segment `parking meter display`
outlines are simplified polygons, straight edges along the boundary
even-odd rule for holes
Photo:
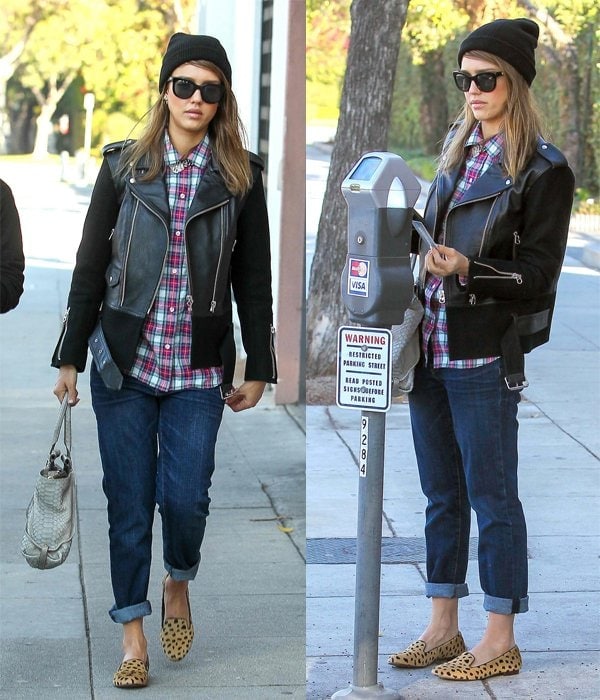
[[[371,156],[370,157],[366,157],[361,160],[358,166],[350,175],[350,179],[353,180],[370,181],[382,161],[382,158]]]

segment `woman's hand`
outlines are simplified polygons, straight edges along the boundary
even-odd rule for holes
[[[225,401],[230,408],[235,412],[237,412],[254,407],[260,400],[266,386],[266,382],[260,381],[246,381],[228,397]]]
[[[77,385],[77,371],[74,365],[64,365],[60,367],[57,381],[54,388],[53,392],[61,403],[66,393],[68,393],[68,402],[70,406],[75,406],[79,401],[76,385]]]
[[[454,249],[443,245],[439,245],[430,249],[425,258],[427,271],[436,276],[440,277],[444,277],[452,275],[468,276],[469,268],[469,259],[461,253]]]

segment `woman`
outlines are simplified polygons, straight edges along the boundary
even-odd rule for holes
[[[415,373],[414,389],[409,398],[412,429],[422,489],[428,500],[426,515],[427,574],[426,593],[432,602],[430,623],[416,642],[388,659],[394,667],[415,668],[450,659],[432,670],[442,679],[471,680],[518,672],[523,664],[514,637],[514,615],[528,610],[526,526],[517,488],[517,408],[525,382],[523,354],[548,340],[558,278],[566,245],[574,185],[573,175],[560,151],[540,137],[540,123],[528,89],[534,79],[538,26],[528,19],[496,20],[475,30],[460,45],[455,82],[466,98],[461,120],[451,130],[443,148],[439,169],[427,201],[425,221],[437,244],[424,255],[422,359]],[[468,594],[466,580],[471,507],[477,515],[479,534],[479,575],[489,622],[480,641],[467,653],[458,625],[458,599]]]
[[[60,369],[54,393],[77,404],[77,374],[85,369],[88,336],[94,360],[91,370],[92,403],[96,415],[105,492],[108,506],[111,576],[115,602],[109,613],[114,622],[123,624],[123,661],[114,676],[114,686],[127,688],[145,686],[148,680],[148,654],[142,619],[152,611],[147,595],[150,570],[152,521],[156,503],[161,513],[165,575],[163,583],[161,644],[167,657],[178,661],[188,653],[194,636],[187,586],[197,573],[208,508],[215,443],[225,401],[235,412],[256,406],[267,383],[276,382],[268,226],[260,160],[243,149],[243,133],[231,87],[231,68],[223,47],[214,37],[176,34],[171,38],[162,62],[159,81],[160,97],[151,110],[148,124],[140,140],[107,146],[87,215],[72,282],[63,329],[51,363]],[[247,356],[245,382],[236,390],[232,385],[235,362],[231,298],[234,292]]]

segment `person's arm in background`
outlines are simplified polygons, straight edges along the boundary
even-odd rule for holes
[[[25,261],[23,251],[22,236],[19,216],[11,189],[4,181],[0,180],[0,237],[1,241],[0,260],[0,313],[5,313],[16,307],[23,291]]]

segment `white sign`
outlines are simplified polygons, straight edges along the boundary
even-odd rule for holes
[[[392,339],[390,330],[359,327],[340,327],[338,333],[338,357],[336,398],[338,406],[345,408],[365,409],[375,411],[388,411],[391,403],[391,353]]]

